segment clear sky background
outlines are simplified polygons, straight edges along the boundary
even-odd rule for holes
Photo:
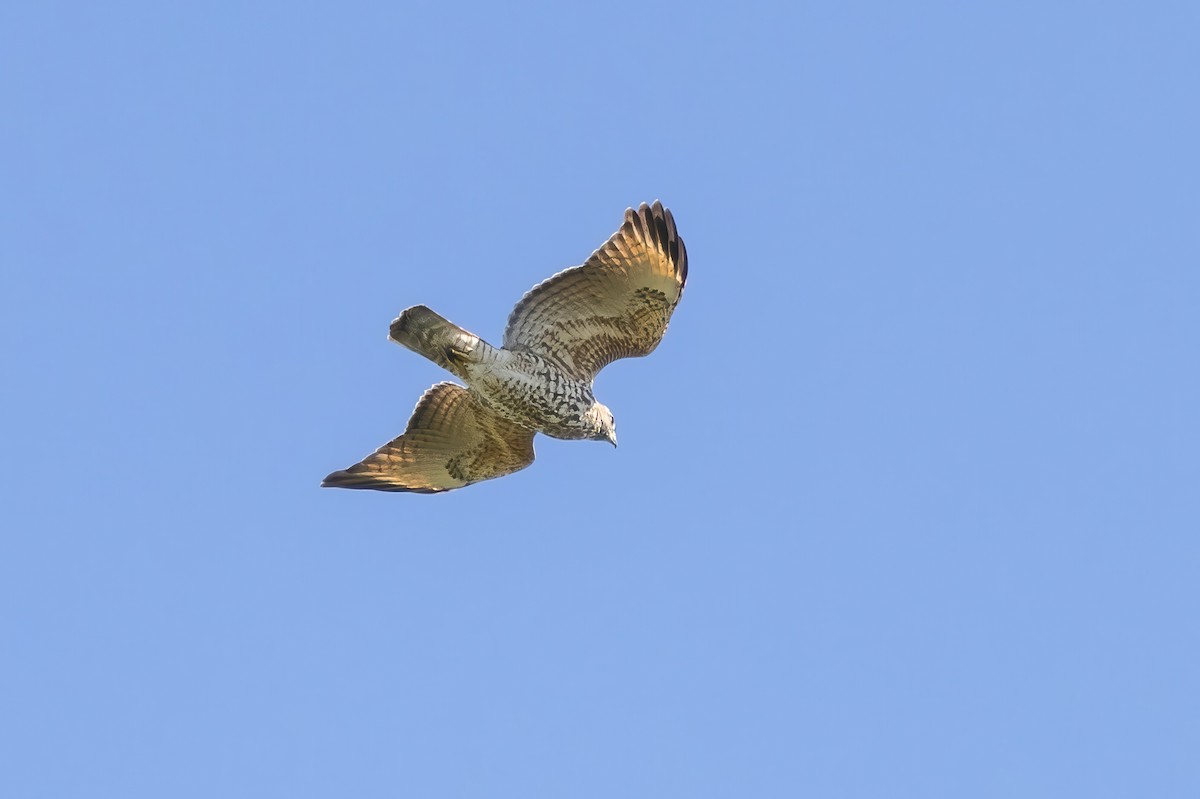
[[[401,3],[8,3],[0,14],[0,256],[3,262],[3,524],[0,565],[0,791],[5,797],[1193,797],[1200,794],[1200,94],[1195,3],[405,4]],[[391,318],[422,302],[496,343],[512,304],[534,283],[583,259],[619,225],[625,207],[658,198],[672,208],[690,254],[690,283],[663,344],[649,359],[618,362],[600,375],[596,392],[617,416],[622,446],[537,439],[538,461],[520,474],[437,497],[319,489],[318,482],[401,432],[418,395],[445,373],[384,339]]]

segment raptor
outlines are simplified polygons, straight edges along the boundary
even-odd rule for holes
[[[539,432],[560,439],[591,439],[617,443],[614,415],[592,394],[595,375],[617,358],[646,356],[657,347],[680,300],[687,278],[687,254],[670,211],[657,202],[626,211],[623,225],[581,265],[564,270],[531,289],[512,310],[500,348],[490,344],[424,306],[410,307],[391,323],[389,339],[436,362],[465,383],[440,382],[427,390],[418,402],[404,433],[356,464],[326,476],[322,486],[430,493],[442,492],[513,473],[534,462],[533,436]]]

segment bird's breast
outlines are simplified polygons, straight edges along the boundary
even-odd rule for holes
[[[479,398],[499,415],[525,426],[558,438],[586,438],[591,432],[584,425],[582,416],[595,402],[589,385],[571,377],[553,363],[532,354],[502,350],[493,362],[481,365],[469,375],[469,385]]]

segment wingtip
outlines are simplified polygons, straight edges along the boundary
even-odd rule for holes
[[[320,487],[326,488],[365,489],[397,493],[408,493],[429,494],[444,493],[450,489],[415,487],[409,487],[379,479],[377,476],[364,472],[356,472],[352,469],[336,471],[326,476],[322,481]]]
[[[660,219],[667,220],[673,226],[671,211],[663,205],[659,198],[650,203],[643,202],[636,208],[630,207],[625,210],[625,222],[640,221],[649,228],[651,221]]]
[[[321,487],[338,488],[373,488],[379,486],[379,481],[371,474],[360,470],[356,472],[353,466],[349,469],[336,471],[329,474],[322,480]]]
[[[327,476],[320,483],[321,488],[366,488],[372,491],[387,491],[393,493],[426,494],[443,494],[450,488],[414,488],[380,480],[375,476],[342,469]]]
[[[665,249],[678,274],[681,287],[686,283],[688,269],[686,248],[679,234],[671,211],[658,198],[651,203],[642,202],[636,212],[631,208],[626,210],[626,222],[641,227],[644,238],[658,247]]]
[[[349,477],[353,476],[344,470],[339,470],[329,474],[321,480],[320,488],[330,488],[345,487]]]

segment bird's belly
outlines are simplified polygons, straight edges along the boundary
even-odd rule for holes
[[[514,365],[498,365],[470,376],[470,387],[480,400],[499,415],[526,427],[538,430],[553,437],[572,439],[585,438],[590,434],[582,419],[584,412],[592,406],[594,399],[589,386],[564,374],[557,369],[539,360],[535,363]]]

